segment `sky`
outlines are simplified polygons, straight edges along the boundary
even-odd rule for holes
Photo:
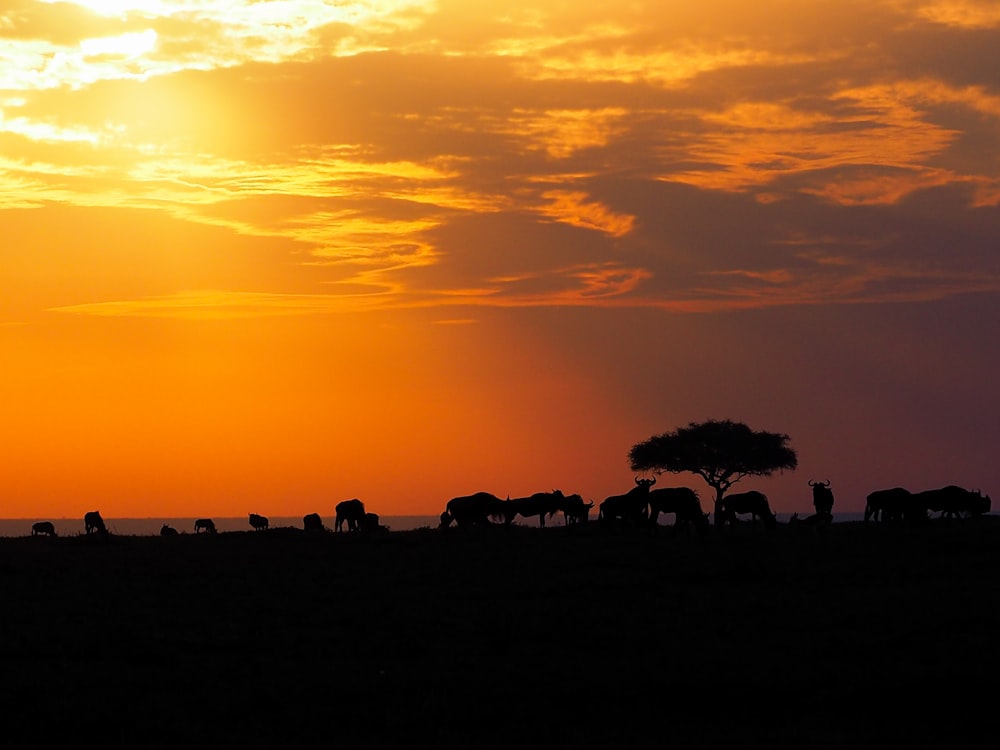
[[[735,485],[764,491],[778,512],[812,512],[809,480],[830,481],[838,511],[861,511],[868,492],[898,485],[917,491],[955,483],[1000,498],[1000,7],[996,0],[549,0],[3,0],[0,11],[0,518],[76,517],[96,508],[106,517],[332,513],[337,501],[355,497],[382,515],[439,514],[450,497],[481,491],[512,498],[555,488],[598,502],[634,485],[626,454],[633,444],[692,422],[726,418],[789,436],[799,469]],[[712,491],[694,474],[666,474],[657,486],[691,486],[709,507]]]

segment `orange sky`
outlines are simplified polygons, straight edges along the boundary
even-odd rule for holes
[[[831,480],[839,510],[861,510],[868,491],[898,485],[917,490],[953,483],[997,494],[1000,481],[997,375],[1000,365],[1000,6],[992,0],[726,0],[576,3],[481,0],[9,0],[0,7],[0,443],[0,517],[213,515],[330,515],[337,501],[357,496],[379,514],[438,514],[449,497],[482,490],[513,497],[556,487],[599,501],[632,485],[626,457],[631,444],[692,421],[731,419],[790,435],[800,470],[739,485],[766,491],[779,511],[811,512],[808,479]],[[710,493],[699,478],[682,475],[659,480]]]

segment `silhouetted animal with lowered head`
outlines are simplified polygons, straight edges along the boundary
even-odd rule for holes
[[[707,533],[710,526],[707,515],[703,512],[697,493],[692,489],[685,487],[669,487],[651,491],[648,496],[649,516],[651,524],[656,525],[660,514],[674,514],[675,518],[674,530],[679,532],[692,526],[701,533]]]
[[[909,508],[912,496],[909,491],[901,487],[875,491],[867,495],[864,516],[865,523],[871,520],[877,523],[892,522],[901,522]]]
[[[249,513],[249,523],[256,531],[269,529],[269,521],[267,517],[254,513]]]
[[[728,524],[732,525],[737,522],[737,515],[750,514],[752,521],[760,520],[766,528],[771,529],[775,528],[777,524],[776,516],[771,510],[766,495],[758,491],[751,490],[743,493],[738,493],[723,497],[717,521],[722,525]]]
[[[634,477],[635,486],[625,494],[607,497],[599,506],[598,519],[608,522],[618,519],[638,523],[646,521],[648,514],[648,498],[650,487],[656,483],[656,478],[644,478]]]
[[[178,536],[178,531],[172,527],[166,524],[161,527],[160,534],[163,537],[174,536]]]
[[[991,500],[988,495],[983,496],[979,490],[968,490],[955,485],[950,485],[937,489],[917,493],[916,498],[926,507],[929,512],[938,512],[942,518],[947,517],[960,519],[964,517],[976,517],[990,512],[991,506]]]
[[[98,510],[85,513],[84,519],[86,535],[89,535],[93,533],[106,534],[107,530],[105,523]]]
[[[311,513],[303,516],[303,526],[305,531],[321,531],[325,530],[321,517],[318,513]]]
[[[53,523],[48,521],[41,521],[33,524],[32,526],[31,535],[34,536],[38,535],[57,536],[55,528]]]
[[[335,522],[335,531],[342,531],[345,523],[349,531],[359,531],[362,527],[366,513],[363,502],[360,499],[354,498],[339,502],[335,508],[336,515]]]
[[[515,498],[504,501],[504,515],[506,523],[510,524],[518,514],[523,517],[538,516],[540,527],[544,527],[546,514],[550,517],[561,509],[564,496],[560,490],[556,489],[551,492],[539,492],[526,497]]]
[[[206,532],[210,534],[215,534],[217,530],[213,520],[209,518],[203,518],[195,520],[194,529],[196,533]]]
[[[479,492],[471,495],[455,497],[449,500],[446,505],[446,510],[441,516],[442,527],[447,528],[454,521],[458,527],[491,525],[490,519],[505,520],[505,501],[488,492]]]

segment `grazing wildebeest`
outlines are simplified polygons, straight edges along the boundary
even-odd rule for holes
[[[545,517],[554,515],[561,509],[564,496],[562,492],[556,489],[551,492],[539,492],[526,497],[515,498],[504,501],[504,516],[507,524],[511,524],[517,514],[527,518],[531,516],[538,516],[540,527],[545,527]]]
[[[573,494],[564,496],[561,503],[561,507],[564,517],[564,525],[571,525],[587,521],[589,516],[590,509],[594,506],[594,502],[584,503],[582,496],[578,494]]]
[[[256,530],[266,530],[269,526],[269,521],[267,517],[254,513],[249,513],[249,524]]]
[[[750,514],[752,521],[760,520],[766,528],[774,528],[777,524],[776,516],[771,510],[766,495],[758,491],[748,491],[723,497],[720,506],[718,521],[722,526],[727,524],[734,525],[737,521],[737,514]]]
[[[172,527],[166,524],[161,527],[160,535],[164,537],[171,536],[178,536],[178,531]]]
[[[808,483],[812,489],[813,497],[813,502],[816,514],[820,516],[832,516],[832,508],[834,504],[834,497],[830,487],[830,481],[820,482],[815,482],[811,480]]]
[[[598,519],[608,522],[618,519],[639,523],[646,521],[648,514],[648,497],[651,486],[657,482],[655,478],[641,478],[637,477],[634,479],[636,486],[624,494],[608,497],[599,505]]]
[[[324,526],[321,518],[318,513],[311,513],[303,516],[303,526],[305,531],[324,531]]]
[[[360,499],[354,498],[339,502],[335,508],[336,515],[335,522],[335,531],[342,531],[345,523],[349,531],[357,531],[361,530],[366,513],[363,502]]]
[[[658,489],[650,492],[648,497],[649,513],[650,522],[656,526],[659,514],[674,514],[675,518],[674,529],[678,531],[692,526],[701,533],[706,533],[710,527],[707,515],[703,512],[698,495],[694,490],[686,487],[671,487]]]
[[[464,526],[491,525],[490,519],[505,520],[504,500],[488,492],[479,492],[471,495],[455,497],[447,502],[446,507],[447,520],[442,513],[442,526],[447,527],[453,521],[460,527]]]
[[[947,517],[961,519],[965,517],[974,517],[990,512],[991,506],[991,500],[989,496],[983,496],[979,490],[968,490],[952,484],[941,488],[919,492],[916,496],[923,504],[929,512],[938,512],[942,518]]]
[[[41,521],[33,524],[31,532],[32,536],[38,535],[57,536],[55,528],[53,523],[48,521]]]
[[[375,513],[369,512],[364,515],[360,525],[361,531],[368,533],[379,533],[389,531],[388,527],[381,525],[379,515]]]
[[[904,488],[896,487],[896,488],[874,491],[867,496],[864,517],[865,522],[872,520],[879,523],[884,522],[897,522],[902,521],[911,501],[912,494]]]
[[[85,527],[85,531],[88,535],[95,532],[103,534],[108,533],[103,519],[98,511],[92,511],[86,513],[84,517]]]
[[[216,534],[216,527],[213,520],[209,518],[204,518],[200,519],[197,519],[194,524],[194,529],[197,534],[203,531],[212,534]]]

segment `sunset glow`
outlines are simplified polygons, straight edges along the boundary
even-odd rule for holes
[[[757,483],[780,512],[810,511],[808,479],[831,480],[839,510],[861,510],[867,491],[896,485],[918,490],[951,484],[1000,493],[997,374],[1000,359],[1000,11],[992,0],[536,2],[513,0],[15,0],[0,7],[0,383],[5,396],[0,517],[75,517],[98,507],[106,517],[330,513],[337,501],[356,496],[380,514],[438,514],[451,496],[483,490],[510,497],[558,487],[597,501],[632,484],[625,455],[633,443],[690,422],[720,417],[791,435],[800,470]],[[660,482],[690,486],[709,497],[701,479],[683,474]]]

